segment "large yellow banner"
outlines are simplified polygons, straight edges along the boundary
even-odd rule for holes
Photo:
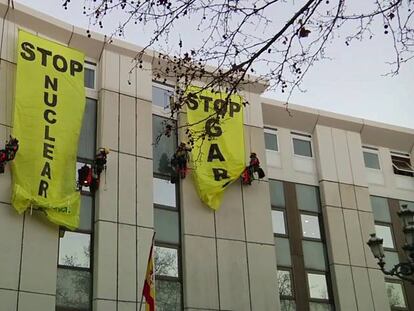
[[[194,145],[191,154],[194,178],[198,193],[202,201],[212,209],[217,210],[220,206],[225,188],[239,178],[245,167],[244,133],[243,126],[243,99],[238,95],[231,95],[228,99],[228,94],[221,92],[214,92],[196,87],[190,87],[187,91],[187,116],[190,127],[189,128]],[[217,110],[219,113],[220,118],[217,118]]]
[[[77,148],[85,104],[84,75],[84,54],[78,51],[28,33],[19,29],[17,71],[13,130],[13,136],[19,140],[19,149],[15,159],[12,163],[13,189],[12,194],[12,205],[20,214],[29,208],[40,209],[44,210],[49,220],[55,223],[73,229],[79,226],[80,193],[76,191],[76,164]]]

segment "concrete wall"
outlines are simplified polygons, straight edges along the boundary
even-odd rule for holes
[[[365,176],[361,139],[359,133],[323,126],[317,125],[314,132],[319,182],[321,193],[322,208],[326,234],[329,264],[332,279],[336,310],[369,310],[376,311],[389,310],[384,279],[366,243],[370,233],[375,232],[373,215],[370,203],[368,186]]]

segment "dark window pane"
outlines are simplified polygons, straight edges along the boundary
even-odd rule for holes
[[[379,154],[368,152],[363,152],[365,167],[369,168],[378,169],[379,171],[380,167],[378,155]]]
[[[95,88],[95,70],[94,70],[90,68],[86,68],[85,66],[84,71],[84,83],[85,87],[93,89]]]
[[[320,209],[319,192],[317,187],[313,186],[304,185],[300,184],[296,184],[295,186],[296,188],[296,192],[298,208],[301,210],[303,210],[315,212],[319,212]]]
[[[265,147],[267,150],[271,150],[278,151],[278,146],[277,135],[275,134],[265,132],[264,134],[265,140]]]
[[[280,302],[281,306],[281,311],[296,311],[296,306],[295,301],[291,300],[282,300],[281,298]]]
[[[320,232],[319,221],[318,216],[315,216],[302,214],[301,217],[301,221],[302,227],[303,237],[307,237],[311,238],[320,239],[321,237]]]
[[[96,117],[97,101],[94,99],[86,98],[86,104],[85,109],[79,141],[78,148],[78,157],[89,159],[94,159],[95,154],[96,134]]]
[[[176,148],[176,137],[174,132],[171,133],[170,138],[164,135],[167,119],[154,115],[153,116],[153,172],[164,174],[171,175],[171,167],[170,162],[171,158],[175,152]],[[170,120],[167,121],[171,124]]]
[[[153,178],[153,203],[155,204],[172,207],[176,208],[176,191],[175,184],[173,184],[168,180],[157,178]]]
[[[325,299],[329,299],[327,285],[326,279],[325,275],[308,273],[307,275],[308,279],[309,290],[310,298]]]
[[[152,89],[152,103],[157,106],[161,107],[165,109],[168,109],[170,105],[170,98],[174,95],[173,91],[169,90],[167,90],[157,87],[153,86]]]
[[[160,280],[156,279],[155,283],[156,301],[156,311],[182,311],[181,304],[181,285],[179,282]]]
[[[406,306],[405,298],[404,296],[402,284],[398,283],[396,283],[386,282],[386,288],[390,306],[395,307],[401,307],[405,308]]]
[[[290,247],[289,240],[286,238],[275,238],[276,257],[277,261],[277,265],[286,266],[291,266],[291,262]]]
[[[324,246],[322,242],[306,241],[302,241],[303,251],[304,255],[305,267],[311,269],[322,270],[322,271],[326,270],[327,266]]]
[[[388,226],[379,225],[375,225],[375,228],[377,237],[384,239],[383,240],[383,247],[390,248],[394,248],[393,238],[392,237],[391,228]]]
[[[155,208],[154,211],[154,221],[155,225],[156,237],[157,241],[168,243],[179,244],[179,225],[178,212]]]
[[[286,231],[284,218],[284,214],[282,211],[278,211],[272,210],[272,220],[273,232],[275,233],[282,234],[286,234]]]
[[[374,196],[370,196],[372,208],[374,216],[375,221],[380,221],[390,223],[391,221],[387,198],[385,198]]]
[[[173,248],[169,248],[157,246],[155,248],[155,274],[159,276],[163,276],[178,277],[178,250]]]
[[[312,157],[312,155],[311,142],[308,140],[304,140],[296,138],[293,138],[294,154],[303,156]]]
[[[90,235],[84,233],[65,231],[64,236],[60,238],[59,247],[59,265],[63,265],[67,266],[89,268],[90,266]]]
[[[310,307],[310,311],[331,311],[333,310],[331,305],[330,304],[326,304],[320,303],[310,302],[309,307]]]
[[[84,271],[69,269],[62,268],[58,268],[57,273],[56,296],[56,306],[66,310],[70,309],[71,310],[83,311],[90,310],[90,296],[91,274],[89,271]]]
[[[280,181],[273,180],[269,180],[269,186],[271,201],[271,205],[277,207],[285,207],[284,188],[283,183]]]
[[[390,270],[396,265],[399,263],[399,259],[398,254],[397,252],[390,251],[386,251],[384,252],[385,256],[384,260],[385,262],[385,268],[386,270]]]
[[[292,296],[293,293],[292,288],[292,284],[291,275],[289,271],[282,270],[278,270],[277,273],[277,277],[279,293],[280,296]]]
[[[93,211],[92,207],[93,201],[91,196],[81,195],[81,204],[80,217],[80,221],[79,230],[90,231],[92,230],[92,211]]]

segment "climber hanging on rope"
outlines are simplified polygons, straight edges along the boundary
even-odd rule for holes
[[[8,162],[14,160],[16,154],[18,150],[18,141],[17,139],[10,136],[10,140],[5,144],[5,148],[0,150],[0,173],[4,173],[5,165]]]
[[[98,153],[95,158],[91,167],[86,164],[78,170],[78,189],[82,191],[82,187],[89,187],[91,192],[95,192],[99,188],[100,178],[101,173],[106,169],[107,155],[110,151],[106,148],[100,148]]]
[[[256,154],[257,153],[252,152],[250,156],[250,161],[249,166],[246,167],[241,176],[243,184],[247,185],[251,185],[251,183],[255,178],[255,173],[257,173],[258,178],[256,179],[261,179],[265,177],[265,174],[263,170],[260,166],[260,162]]]
[[[191,151],[191,148],[188,148],[184,142],[181,142],[171,160],[171,165],[174,170],[173,174],[176,176],[172,176],[171,181],[173,183],[175,183],[178,176],[183,179],[186,177],[187,172],[188,168],[187,169],[187,164],[189,160],[189,156],[188,152]]]

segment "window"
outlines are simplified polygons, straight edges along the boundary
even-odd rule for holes
[[[156,246],[155,249],[155,274],[159,276],[178,277],[178,249]]]
[[[66,231],[63,237],[60,238],[59,249],[59,265],[74,267],[90,268],[90,236],[91,235],[77,232]]]
[[[92,264],[93,244],[94,200],[93,194],[89,192],[89,188],[84,188],[81,192],[80,223],[78,229],[70,231],[65,228],[60,228],[56,291],[56,311],[64,311],[68,310],[87,311],[91,311],[92,295],[92,273],[93,269]],[[85,165],[91,166],[93,160],[95,156],[96,146],[96,122],[97,100],[90,98],[86,98],[86,105],[80,135],[78,146],[78,157],[76,166],[76,170]],[[86,76],[92,72],[88,72],[85,68],[85,86],[88,87],[87,81],[92,81]]]
[[[300,134],[292,132],[293,150],[295,155],[303,156],[308,157],[312,157],[312,151],[311,136],[309,135]]]
[[[269,180],[269,182],[271,205],[273,207],[277,207],[284,208],[285,206],[284,190],[283,183],[279,181],[275,180]]]
[[[303,237],[311,238],[316,239],[320,239],[321,237],[320,232],[319,221],[318,216],[315,216],[302,214],[301,216],[301,220]]]
[[[307,275],[308,283],[310,298],[323,299],[329,299],[327,283],[325,275],[320,274],[308,273]]]
[[[389,301],[391,307],[395,307],[406,308],[407,306],[405,299],[402,283],[392,282],[386,282],[386,289]]]
[[[152,86],[152,104],[160,107],[164,109],[168,109],[170,108],[171,100],[173,99],[174,91],[170,88],[166,87],[162,85]]]
[[[290,267],[291,265],[290,245],[289,240],[288,238],[280,238],[276,237],[275,239],[276,253],[277,264],[281,266]]]
[[[155,229],[157,233],[157,240],[165,243],[169,243],[178,244],[179,242],[179,222],[178,213],[175,211],[171,211],[164,209],[158,208],[154,208],[154,223]]]
[[[304,258],[305,268],[323,271],[327,271],[327,264],[324,245],[322,242],[311,241],[303,240],[302,242],[303,254]]]
[[[78,157],[84,159],[89,159],[93,160],[95,156],[96,136],[96,126],[97,104],[96,99],[86,98],[86,104],[84,114],[83,121],[80,134],[78,146]]]
[[[375,226],[376,234],[379,237],[383,239],[383,247],[392,249],[394,248],[394,244],[390,226],[376,224]]]
[[[370,168],[380,170],[380,165],[378,152],[376,149],[368,147],[363,147],[363,154],[365,166],[366,168]]]
[[[153,200],[154,204],[176,208],[176,188],[174,184],[173,184],[168,180],[154,177],[153,180]]]
[[[88,67],[87,66],[86,68],[87,64],[84,69],[84,85],[86,88],[95,89],[95,69]]]
[[[272,210],[272,218],[273,232],[279,234],[286,234],[285,224],[284,215],[284,211]]]
[[[319,213],[320,209],[320,205],[319,192],[317,187],[313,186],[299,184],[295,184],[296,191],[297,203],[299,210],[300,210]]]
[[[414,177],[414,170],[412,166],[411,167],[411,163],[409,155],[398,154],[398,155],[391,153],[392,164],[393,166],[394,174],[408,176]]]
[[[291,297],[293,293],[292,280],[290,271],[282,270],[278,270],[277,273],[277,277],[279,293],[280,296],[284,296]]]
[[[170,137],[163,135],[165,128],[167,124],[172,124],[174,127],[176,122],[153,114],[153,123],[152,127],[153,131],[153,172],[165,175],[170,177],[171,171],[171,166],[170,164],[171,158],[176,150],[177,140],[176,136],[174,132],[171,133]]]
[[[370,196],[371,203],[374,217],[375,221],[386,222],[384,223],[389,223],[391,222],[391,218],[387,199],[385,198],[374,196]]]
[[[264,129],[265,145],[265,149],[267,150],[278,151],[278,142],[277,131],[273,129],[266,128]]]
[[[87,311],[91,310],[92,276],[92,264],[91,260],[92,246],[92,225],[93,199],[91,196],[81,195],[81,204],[80,227],[75,231],[67,231],[63,228],[60,229],[58,261],[56,291],[56,311],[65,310],[74,310]]]
[[[279,181],[269,180],[272,206],[271,210],[276,256],[278,286],[281,305],[281,310],[302,310],[306,309],[318,311],[333,310],[333,303],[329,285],[329,268],[323,234],[319,192],[318,187]]]
[[[177,138],[174,132],[168,137],[164,134],[166,124],[173,124],[174,127],[176,121],[153,115],[153,194],[154,216],[154,228],[157,233],[155,237],[154,262],[156,298],[157,306],[157,311],[169,311],[182,310],[182,291],[180,263],[181,261],[180,252],[181,248],[180,229],[180,215],[178,189],[180,183],[172,184],[170,181],[171,172],[170,160],[176,150]],[[165,108],[169,100],[173,93],[169,93],[165,90],[157,87],[153,87],[153,104]]]

